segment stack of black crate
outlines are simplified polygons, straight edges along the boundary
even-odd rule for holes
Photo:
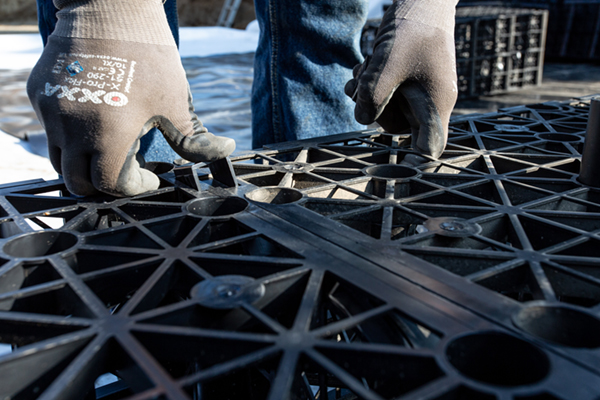
[[[490,4],[474,5],[457,8],[455,35],[459,98],[464,98],[505,93],[539,85],[542,79],[545,43],[548,20],[548,10],[504,7]],[[367,55],[372,52],[372,45],[379,21],[371,21],[366,25],[362,39],[363,54]]]
[[[548,14],[546,10],[526,9],[482,6],[458,7],[455,34],[459,97],[470,97],[505,93],[540,84],[542,79],[545,42]]]
[[[546,45],[546,60],[578,62],[585,61],[600,61],[600,0],[507,0],[500,2],[492,2],[477,0],[477,4],[499,4],[509,7],[543,9],[548,10],[548,35]],[[461,0],[459,6],[471,6],[472,2],[468,0]]]

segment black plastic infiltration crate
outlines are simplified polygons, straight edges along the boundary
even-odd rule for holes
[[[441,158],[412,169],[399,164],[411,150],[410,134],[393,135],[373,130],[289,143],[232,158],[235,181],[224,185],[220,169],[201,164],[178,167],[156,164],[150,167],[161,176],[161,189],[129,199],[71,197],[61,180],[21,182],[0,187],[0,379],[0,398],[23,399],[342,399],[511,399],[516,400],[599,399],[600,389],[600,192],[577,181],[589,106],[586,100],[518,107],[452,120],[448,147]]]
[[[505,93],[539,85],[542,81],[544,53],[548,16],[548,12],[544,10],[513,8],[481,5],[483,6],[457,7],[455,38],[459,97],[464,98]],[[375,34],[380,21],[371,21],[366,25],[361,41],[364,55],[371,54]]]
[[[563,59],[583,61],[600,59],[600,0],[584,1],[566,0],[562,2],[553,3],[549,5],[550,16],[547,49],[547,57],[553,59]]]
[[[542,8],[549,11],[548,30],[546,49],[546,59],[555,60],[582,61],[600,60],[600,0],[506,0],[504,1],[493,1],[492,3],[509,7],[532,8]],[[483,0],[479,0],[475,3],[486,4],[491,4]],[[461,0],[467,7],[472,2]]]
[[[490,95],[509,92],[541,84],[543,72],[543,65],[548,13],[544,10],[493,7],[477,6],[479,7],[457,7],[457,15],[455,35],[459,97],[471,97],[486,94]]]

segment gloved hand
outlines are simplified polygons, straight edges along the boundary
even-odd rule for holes
[[[140,138],[155,126],[161,131],[170,145],[181,157],[192,162],[211,161],[227,157],[236,147],[232,139],[212,135],[202,125],[195,114],[185,73],[160,0],[53,0],[59,11],[57,25],[27,83],[27,93],[39,119],[47,133],[50,159],[57,172],[63,175],[68,190],[75,195],[93,195],[102,192],[117,196],[131,196],[158,188],[159,178],[143,167],[144,160],[137,154]]]
[[[376,121],[389,133],[398,133],[410,127],[412,132],[412,146],[415,151],[436,158],[440,156],[446,146],[449,119],[457,97],[456,70],[454,39],[455,7],[458,0],[396,0],[385,13],[375,39],[373,55],[354,68],[354,78],[346,84],[345,93],[356,101],[355,116],[358,122],[366,125]],[[408,164],[417,164],[425,160],[421,157],[408,155],[404,161]]]

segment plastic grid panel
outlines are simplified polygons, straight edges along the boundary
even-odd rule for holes
[[[0,342],[12,346],[12,352],[0,356],[0,393],[10,398],[248,399],[395,399],[533,399],[598,398],[600,383],[597,359],[596,255],[586,241],[596,240],[597,192],[576,181],[587,112],[586,103],[536,105],[453,121],[449,146],[442,159],[412,170],[399,164],[410,149],[410,136],[370,131],[299,142],[233,159],[239,188],[227,188],[212,179],[209,170],[184,167],[162,174],[162,189],[130,199],[78,199],[70,196],[61,182],[24,182],[0,188]],[[200,191],[195,191],[187,173],[200,171]],[[98,384],[97,378],[108,373],[118,379],[107,385]],[[482,284],[482,275],[496,284]]]
[[[600,211],[600,191],[583,185],[577,180],[589,107],[586,102],[540,104],[503,110],[498,113],[456,119],[452,122],[448,147],[440,159],[414,169],[400,165],[403,157],[410,152],[410,136],[368,132],[330,137],[326,140],[300,142],[233,160],[241,192],[263,201],[263,207],[317,235],[425,287],[436,285],[436,293],[466,307],[489,316],[507,327],[517,324],[532,336],[560,345],[563,353],[587,363],[589,367],[598,370],[598,341],[594,339],[600,310],[599,260],[597,251]],[[268,203],[279,190],[291,201],[288,207]],[[575,326],[584,325],[587,339],[570,331],[569,325]],[[542,323],[548,331],[533,328]],[[434,282],[444,282],[444,289]]]
[[[574,391],[568,384],[576,377],[585,382],[575,393],[585,399],[600,383],[600,377],[553,352],[538,346],[348,252],[238,198],[202,196],[190,199],[191,190],[171,187],[131,199],[73,200],[60,183],[41,183],[14,187],[2,196],[2,207],[5,211],[0,278],[0,339],[13,350],[0,358],[2,396],[16,398],[241,399],[319,399],[324,392],[330,398],[378,400],[397,398],[535,398],[540,392],[549,398],[564,398]],[[114,380],[105,386],[98,383],[109,374]],[[206,293],[201,287],[207,283],[212,290]]]

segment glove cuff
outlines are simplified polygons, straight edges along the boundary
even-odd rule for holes
[[[417,22],[422,24],[438,28],[448,33],[453,35],[455,22],[455,11],[458,0],[394,0],[397,4],[396,14],[396,18]]]
[[[53,0],[55,6],[60,10],[57,14],[58,20],[53,35],[70,38],[76,38],[127,41],[149,44],[176,46],[174,39],[168,24],[161,0]]]

